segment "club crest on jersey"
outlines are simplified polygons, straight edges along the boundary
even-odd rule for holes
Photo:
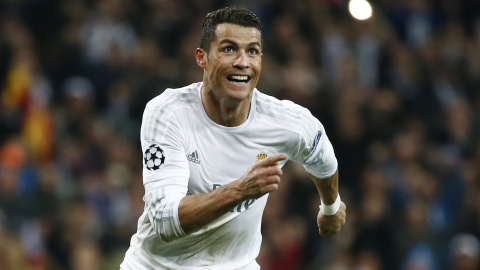
[[[257,161],[255,162],[258,162],[266,158],[267,158],[268,154],[262,151],[257,155]]]
[[[144,163],[147,170],[154,171],[160,169],[160,168],[165,162],[165,155],[164,151],[160,148],[160,146],[156,144],[153,144],[148,147],[144,153]]]

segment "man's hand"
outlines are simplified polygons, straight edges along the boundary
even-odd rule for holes
[[[288,156],[285,154],[279,154],[270,156],[265,159],[255,163],[249,167],[244,175],[236,181],[236,187],[240,193],[244,196],[244,199],[253,199],[258,198],[267,193],[277,190],[283,173],[281,169],[277,166],[279,161],[285,160]]]
[[[196,231],[229,211],[244,200],[258,198],[268,193],[278,189],[282,170],[277,166],[279,162],[286,159],[288,155],[282,154],[278,154],[252,164],[241,178],[226,185],[215,189],[208,193],[195,194],[183,197],[179,204],[178,213],[181,226],[185,233],[189,234]]]
[[[317,218],[317,222],[319,230],[320,235],[325,236],[333,235],[334,234],[340,231],[341,226],[345,224],[346,214],[346,205],[342,202],[340,203],[340,207],[339,209],[335,215],[327,216],[323,214],[321,210],[319,212]]]

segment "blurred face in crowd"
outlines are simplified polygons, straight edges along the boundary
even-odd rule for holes
[[[220,102],[224,101],[236,103],[251,97],[253,90],[258,82],[261,71],[261,64],[263,55],[261,51],[261,33],[257,28],[251,27],[244,27],[239,25],[228,23],[222,23],[217,26],[215,33],[215,38],[212,42],[208,53],[202,49],[197,49],[195,54],[198,65],[204,69],[204,88],[211,92],[212,97]]]

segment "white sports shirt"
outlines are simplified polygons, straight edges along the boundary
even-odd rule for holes
[[[259,253],[262,238],[260,229],[262,216],[269,194],[255,200],[246,200],[216,220],[194,233],[186,236],[181,228],[178,217],[178,205],[181,199],[189,194],[207,193],[240,178],[253,163],[268,156],[281,153],[287,154],[288,159],[303,165],[308,172],[320,178],[326,178],[334,174],[337,168],[337,162],[330,142],[321,123],[306,109],[289,101],[282,101],[262,93],[254,89],[249,115],[246,122],[237,127],[227,127],[216,124],[207,115],[201,102],[201,93],[202,83],[197,83],[178,89],[168,89],[148,103],[143,116],[141,132],[141,143],[144,156],[143,181],[146,190],[144,214],[139,218],[137,233],[133,235],[121,269],[219,269],[223,270],[236,269],[261,269],[255,260]],[[286,161],[282,161],[278,166],[282,167]]]

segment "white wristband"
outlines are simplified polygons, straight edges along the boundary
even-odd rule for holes
[[[320,209],[324,215],[328,216],[335,215],[338,211],[340,207],[340,203],[341,201],[340,196],[341,195],[337,194],[337,197],[334,203],[330,205],[325,205],[321,199],[321,202]]]

